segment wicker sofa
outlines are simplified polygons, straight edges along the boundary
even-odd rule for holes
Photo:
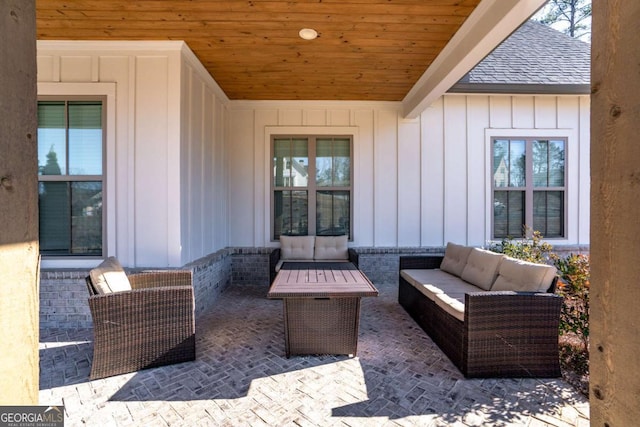
[[[444,256],[401,256],[399,266],[399,302],[417,323],[433,340],[466,377],[560,377],[558,345],[558,330],[562,298],[554,293],[557,280],[555,267],[529,263],[479,249],[448,243]]]
[[[273,250],[270,255],[270,280],[272,283],[283,263],[301,263],[332,262],[330,263],[350,262],[358,268],[358,254],[352,249],[348,248],[348,239],[346,235],[338,236],[286,236],[284,235],[280,237],[280,247]]]
[[[110,257],[96,268],[91,270],[86,280],[90,296],[88,300],[94,327],[94,350],[90,378],[97,379],[164,365],[195,360],[195,331],[194,296],[191,271],[153,271],[126,275],[116,258]]]

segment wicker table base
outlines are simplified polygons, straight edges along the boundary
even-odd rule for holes
[[[294,265],[295,270],[281,269],[268,292],[268,298],[283,298],[286,356],[310,354],[338,354],[355,355],[357,351],[359,321],[360,299],[365,296],[377,296],[378,292],[365,275],[355,268],[347,269],[342,265],[333,269],[331,263],[305,267]]]

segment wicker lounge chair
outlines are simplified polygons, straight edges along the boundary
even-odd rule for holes
[[[110,258],[90,273],[86,280],[90,295],[88,299],[94,325],[94,350],[90,378],[96,379],[169,364],[195,360],[195,339],[194,296],[192,284],[192,273],[188,271],[152,271],[125,276],[130,284],[130,290],[114,289],[105,289],[105,282],[97,283],[110,273],[115,273],[121,280],[124,272],[115,258]]]

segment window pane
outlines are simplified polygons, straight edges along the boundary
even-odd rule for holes
[[[509,187],[524,187],[525,185],[525,145],[525,141],[517,141],[511,140],[509,144]]]
[[[289,140],[277,139],[273,141],[273,185],[277,187],[285,187],[285,175],[289,177],[289,172],[287,168],[287,160],[289,156]]]
[[[292,155],[291,166],[292,186],[297,187],[304,187],[308,186],[308,166],[309,162],[308,153],[308,143],[307,139],[294,139],[292,143]]]
[[[346,235],[350,236],[350,193],[347,191],[318,191],[316,197],[316,235]]]
[[[308,143],[306,139],[276,139],[274,142],[274,185],[277,187],[306,187],[308,184]]]
[[[507,187],[509,180],[508,151],[508,147],[509,145],[507,140],[495,140],[493,144],[493,173],[494,187]]]
[[[274,191],[274,238],[278,239],[280,235],[308,235],[308,196],[307,191],[287,191]]]
[[[564,191],[535,191],[533,194],[533,224],[534,230],[540,231],[544,237],[564,237]]]
[[[57,175],[66,174],[66,135],[65,102],[38,102],[38,170],[40,175]]]
[[[350,148],[351,144],[349,138],[318,138],[316,145],[316,181],[318,186],[350,186],[350,181],[351,157]]]
[[[565,154],[564,141],[551,141],[544,140],[540,141],[533,141],[533,161],[534,187],[564,187],[564,174]]]
[[[71,253],[75,255],[102,255],[102,182],[71,182],[71,209],[72,221],[71,226],[72,242]]]
[[[351,154],[350,150],[351,146],[349,139],[338,139],[334,141],[334,186],[350,186],[351,170]]]
[[[274,142],[274,156],[273,160],[274,178],[274,186],[279,187],[288,186],[290,171],[286,164],[289,160],[290,142],[289,138],[285,140],[277,139]],[[287,178],[287,184],[285,184],[285,175]]]
[[[71,240],[70,227],[71,219],[69,186],[67,182],[39,182],[39,229],[40,249],[42,254],[61,255],[68,255],[70,252]]]
[[[102,175],[102,106],[100,102],[69,102],[68,108],[69,122],[69,175]]]
[[[333,158],[332,153],[332,139],[317,139],[316,146],[316,182],[317,186],[332,186],[333,178],[333,171],[332,162]]]
[[[525,203],[524,192],[520,191],[494,191],[494,204],[493,208],[494,218],[494,237],[498,238],[515,237],[521,236],[524,223]]]
[[[549,184],[548,174],[549,170],[549,141],[544,140],[533,141],[532,149],[533,151],[533,178],[535,187],[547,187]]]
[[[40,217],[39,221],[40,233],[40,251],[46,255],[102,255],[102,182],[39,182],[39,201]]]
[[[550,141],[549,146],[549,186],[554,187],[564,187],[565,183],[565,142],[561,140],[557,141]]]

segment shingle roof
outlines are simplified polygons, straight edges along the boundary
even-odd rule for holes
[[[555,93],[589,93],[590,75],[590,44],[573,38],[554,29],[534,21],[527,21],[451,88],[449,92],[476,92]]]

